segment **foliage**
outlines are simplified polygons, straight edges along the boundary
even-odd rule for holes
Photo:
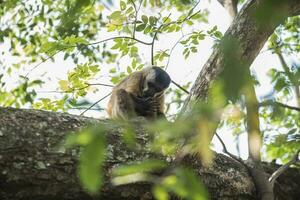
[[[274,86],[274,90],[269,100],[276,102],[289,102],[293,99],[296,99],[296,105],[300,107],[300,95],[299,91],[300,85],[300,64],[294,61],[288,62],[286,58],[300,53],[299,38],[300,22],[299,24],[300,16],[288,18],[284,24],[276,29],[276,30],[270,38],[269,43],[269,48],[273,53],[277,55],[280,61],[281,65],[279,69],[275,68],[271,68],[268,74]],[[267,142],[266,150],[271,159],[275,159],[279,158],[284,162],[288,162],[291,158],[300,148],[300,142],[299,138],[300,134],[300,125],[299,121],[300,115],[299,111],[289,109],[273,103],[269,108],[267,107],[263,108],[261,115],[266,125],[264,134]]]

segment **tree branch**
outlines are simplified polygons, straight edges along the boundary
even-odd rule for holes
[[[292,166],[290,165],[294,164],[299,161],[299,158],[300,150],[298,150],[289,162],[283,165],[279,168],[270,176],[269,181],[271,184],[273,188],[274,186],[275,180],[282,174],[287,170],[288,170],[289,166]]]
[[[259,102],[259,106],[272,106],[276,105],[281,107],[293,110],[300,112],[300,108],[292,106],[287,105],[282,103],[271,100],[266,100],[268,101],[264,101],[260,103]]]
[[[220,142],[223,148],[223,152],[228,155],[235,160],[239,162],[247,167],[247,166],[242,159],[233,154],[228,151],[225,144],[221,138],[218,134],[219,133],[215,133],[215,134]]]
[[[146,121],[140,120],[133,121],[136,128],[136,143],[139,148],[135,151],[125,145],[122,139],[122,127],[118,127],[108,120],[101,120],[60,113],[56,113],[37,110],[25,110],[10,108],[0,108],[0,195],[1,199],[23,200],[28,199],[32,200],[49,199],[72,200],[117,199],[129,200],[142,198],[146,200],[153,199],[151,192],[152,184],[146,182],[120,186],[114,186],[111,182],[111,173],[114,168],[119,165],[148,158],[152,159],[163,159],[164,157],[150,153],[145,146],[149,146],[149,135],[142,126]],[[108,146],[108,151],[103,173],[104,183],[99,197],[92,196],[85,192],[81,186],[76,171],[78,156],[78,150],[66,151],[61,145],[68,133],[78,131],[89,124],[107,125],[111,123],[111,127],[106,134],[106,138]],[[210,167],[203,167],[198,156],[186,155],[181,164],[192,169],[209,191],[211,199],[237,199],[254,200],[256,196],[252,180],[247,171],[241,164],[221,154],[216,154],[213,163]],[[285,181],[275,185],[275,189],[278,200],[295,199],[299,198],[300,176],[300,170],[291,168],[281,176]],[[272,173],[279,167],[269,163],[265,168]]]
[[[111,95],[112,92],[109,93],[94,103],[89,107],[84,110],[80,115],[81,116],[83,116],[85,112],[86,112],[92,108],[97,104],[106,98]]]
[[[273,22],[265,26],[262,26],[257,23],[257,19],[252,15],[258,10],[264,8],[262,4],[258,4],[256,0],[248,0],[235,18],[224,36],[234,38],[237,40],[241,48],[241,58],[245,63],[244,67],[249,67],[260,51],[269,37],[274,31],[274,30],[283,20],[300,12],[300,1],[296,0],[286,0],[280,1],[281,5],[279,11],[281,13],[275,16],[274,13],[266,12],[265,15]],[[224,67],[224,58],[219,46],[214,51],[206,63],[202,68],[198,76],[184,105],[183,110],[184,112],[188,112],[192,107],[194,101],[202,100],[206,101],[209,88],[213,81],[218,78]],[[263,0],[264,2],[268,0]]]

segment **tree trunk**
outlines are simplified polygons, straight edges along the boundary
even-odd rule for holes
[[[39,200],[59,199],[63,200],[67,199],[71,200],[100,199],[85,193],[80,185],[76,173],[76,162],[78,155],[77,149],[66,151],[62,145],[65,137],[68,133],[77,131],[85,126],[89,124],[104,123],[111,123],[107,120],[98,120],[91,118],[80,117],[67,114],[55,113],[37,110],[25,110],[9,108],[0,108],[0,200]],[[217,154],[212,166],[204,168],[196,155],[187,156],[182,163],[192,168],[206,186],[211,196],[211,199],[255,199],[255,192],[252,180],[244,166],[236,161],[221,154]],[[140,151],[134,152],[127,149],[120,138],[120,128],[112,126],[112,129],[107,133],[108,149],[108,157],[104,169],[105,183],[101,190],[101,199],[152,199],[151,192],[151,185],[147,183],[137,183],[129,185],[114,187],[109,183],[110,172],[112,168],[122,163],[127,163],[131,161],[135,161],[150,157],[156,157],[161,156],[151,154],[144,148],[147,144],[147,134],[143,128],[137,125],[137,140],[141,147]],[[275,188],[278,199],[291,200],[299,199],[300,195],[300,169],[288,169],[277,181]],[[265,169],[269,174],[279,167],[273,164],[266,164]]]

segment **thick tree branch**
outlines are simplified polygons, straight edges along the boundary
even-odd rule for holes
[[[258,102],[255,91],[254,85],[251,81],[245,90],[245,100],[247,115],[246,120],[247,128],[248,142],[249,158],[248,160],[250,164],[249,170],[255,184],[258,193],[261,200],[274,200],[273,188],[268,180],[268,176],[264,171],[262,167],[260,153],[262,145],[262,135],[260,130],[259,111],[259,107]],[[250,72],[249,75],[250,77]]]
[[[265,14],[272,23],[269,23],[262,26],[257,23],[257,19],[254,15],[257,11],[263,9],[264,4],[262,3],[268,0],[262,0],[258,5],[257,0],[249,0],[243,7],[234,20],[224,36],[230,36],[239,42],[241,49],[242,60],[246,63],[244,67],[249,67],[260,51],[270,35],[273,33],[274,29],[288,17],[299,14],[300,10],[300,1],[296,0],[286,0],[280,1],[280,5],[278,7],[279,14],[276,15],[272,12],[266,12]],[[217,79],[224,67],[224,56],[218,46],[203,67],[193,86],[189,96],[185,102],[184,111],[188,111],[192,106],[191,102],[194,100],[207,100],[207,94],[211,84],[216,79]]]
[[[22,200],[26,199],[35,200],[45,199],[76,200],[91,200],[96,198],[86,193],[80,186],[76,172],[76,164],[78,156],[78,150],[67,151],[61,146],[65,137],[68,133],[77,131],[86,125],[99,123],[108,124],[112,122],[105,120],[99,120],[59,113],[55,113],[36,110],[23,110],[8,108],[0,108],[0,200]],[[217,154],[212,165],[209,167],[202,166],[198,156],[186,156],[181,163],[192,168],[206,186],[211,194],[211,199],[220,199],[224,200],[235,199],[255,199],[255,192],[252,181],[243,165],[236,161],[221,154]],[[105,182],[101,192],[101,199],[152,199],[151,190],[151,185],[148,183],[136,183],[129,185],[114,187],[110,182],[110,175],[111,171],[114,167],[124,163],[141,160],[145,158],[162,158],[162,157],[151,153],[144,147],[147,146],[148,136],[144,129],[136,122],[137,146],[142,147],[137,151],[131,150],[124,145],[121,138],[122,138],[121,128],[111,123],[111,130],[107,133],[108,155],[104,169]],[[288,169],[283,175],[279,177],[275,189],[278,194],[278,199],[282,200],[297,199],[300,193],[299,189],[300,185],[300,173],[299,169]],[[274,172],[279,166],[269,165],[265,167],[269,173]]]

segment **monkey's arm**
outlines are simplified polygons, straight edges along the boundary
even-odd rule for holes
[[[160,112],[159,113],[158,111],[157,116],[159,119],[167,120],[167,119],[164,113]]]
[[[157,117],[160,119],[165,119],[165,120],[167,119],[164,112],[165,107],[164,106],[164,93],[163,93],[161,94],[160,94],[156,97],[157,101],[156,106],[157,104]]]
[[[156,113],[156,108],[154,103],[153,102],[153,98],[149,98],[137,97],[133,95],[131,95],[132,98],[134,102],[135,108],[136,113],[139,115],[145,116],[154,115],[152,114]]]

